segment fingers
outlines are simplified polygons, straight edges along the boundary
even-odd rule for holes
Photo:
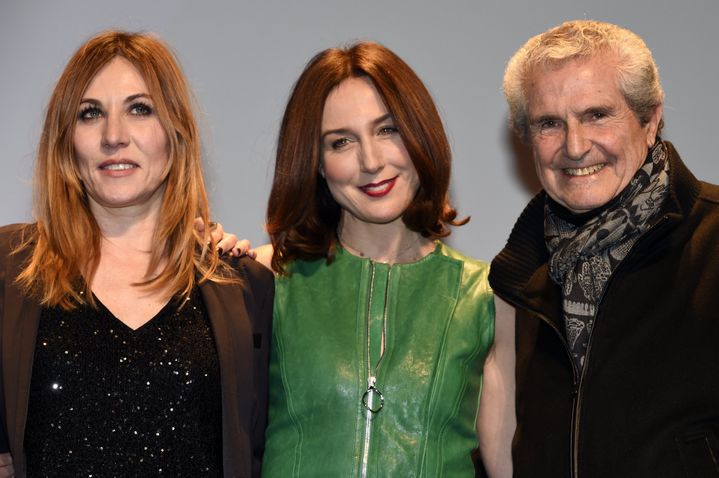
[[[234,237],[234,241],[237,240],[236,236],[229,234],[225,234],[224,230],[221,224],[210,220],[209,224],[211,232],[211,237],[212,243],[217,244],[217,248],[221,247],[225,250],[229,250],[230,247],[235,243],[225,239]]]
[[[208,245],[212,244],[216,244],[216,249],[218,254],[222,255],[226,253],[233,257],[239,257],[246,255],[254,259],[257,255],[255,251],[251,249],[251,245],[249,240],[239,240],[235,234],[225,232],[222,224],[210,220],[208,223],[211,233],[211,239]],[[201,218],[195,218],[194,225],[198,232],[204,232],[204,224]]]
[[[196,217],[194,220],[194,227],[197,231],[201,233],[204,232],[205,226],[204,228],[204,223],[201,217]]]
[[[251,245],[249,240],[239,240],[230,251],[230,255],[234,257],[240,257],[246,255],[254,259],[256,255],[255,251],[251,249]]]

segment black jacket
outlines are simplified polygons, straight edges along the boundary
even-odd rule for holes
[[[199,287],[210,321],[219,358],[222,400],[222,432],[224,477],[242,477],[259,476],[261,458],[264,446],[267,406],[267,380],[274,287],[273,273],[254,261],[246,258],[233,263],[243,282],[239,284],[222,285],[207,281]],[[14,281],[27,254],[10,254],[17,243],[19,232],[24,225],[13,225],[0,228],[0,358],[2,365],[0,372],[0,424],[6,431],[14,461],[16,477],[25,476],[23,444],[35,342],[40,314],[40,306],[32,299],[21,293]],[[4,436],[0,436],[0,452],[9,450]]]
[[[513,447],[515,477],[655,477],[719,477],[719,187],[698,181],[683,164],[672,145],[668,143],[671,193],[664,212],[640,239],[610,279],[600,303],[582,373],[576,372],[568,351],[561,305],[561,290],[548,276],[548,254],[543,234],[545,192],[534,198],[519,218],[504,250],[493,260],[489,280],[495,292],[517,308],[517,427]]]

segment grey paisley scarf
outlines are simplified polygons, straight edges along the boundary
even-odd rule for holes
[[[545,207],[545,240],[550,253],[549,270],[553,281],[562,287],[563,309],[567,341],[576,364],[581,369],[583,364],[596,313],[607,282],[619,263],[625,258],[636,241],[650,226],[650,219],[658,213],[668,193],[668,167],[666,147],[659,139],[649,153],[646,161],[620,195],[598,213],[582,224],[576,224],[553,208],[549,200]]]

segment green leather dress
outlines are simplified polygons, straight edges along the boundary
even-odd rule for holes
[[[389,265],[354,256],[340,248],[334,263],[297,261],[290,265],[290,276],[276,278],[272,353],[270,367],[270,410],[262,477],[473,477],[474,471],[470,453],[476,446],[476,419],[482,380],[482,367],[494,335],[494,302],[487,280],[489,265],[463,256],[438,241],[434,252],[414,263]]]

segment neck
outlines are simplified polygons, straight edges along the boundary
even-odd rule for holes
[[[338,238],[343,248],[353,255],[370,258],[375,261],[391,264],[413,262],[432,252],[434,245],[432,240],[423,237],[418,232],[412,231],[405,226],[400,219],[388,224],[369,224],[355,219],[343,218],[338,228]]]
[[[131,252],[147,254],[153,249],[156,227],[159,222],[161,201],[153,201],[149,204],[120,208],[111,208],[91,202],[91,210],[101,232],[103,240],[103,250],[108,245]]]

